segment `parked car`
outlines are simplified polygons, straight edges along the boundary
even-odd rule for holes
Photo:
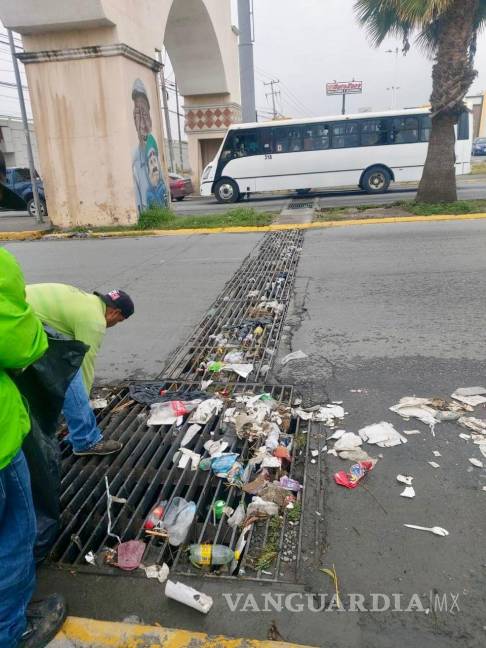
[[[472,151],[473,156],[482,156],[486,155],[486,138],[477,138],[475,141],[474,139]]]
[[[34,217],[36,216],[36,211],[31,180],[30,177],[30,172],[28,168],[18,167],[9,167],[6,171],[6,178],[5,183],[7,187],[13,191],[25,201],[29,214]],[[43,217],[47,215],[47,209],[43,184],[40,177],[36,172],[36,182],[39,196],[41,213]]]
[[[191,179],[177,174],[169,174],[170,184],[170,188],[172,200],[182,201],[185,197],[193,193],[194,190]]]

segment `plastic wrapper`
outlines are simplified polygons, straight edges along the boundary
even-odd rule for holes
[[[375,462],[373,461],[362,461],[351,466],[349,473],[344,471],[340,471],[333,476],[336,483],[349,489],[353,489],[357,487],[363,478],[373,469]]]

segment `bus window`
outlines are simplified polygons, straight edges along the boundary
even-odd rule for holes
[[[458,140],[469,140],[469,112],[465,111],[460,114],[458,125]]]
[[[361,146],[371,146],[384,145],[388,144],[388,140],[389,120],[385,119],[367,119],[360,122],[361,130]]]
[[[431,119],[430,115],[422,115],[420,118],[420,142],[428,142],[430,138],[431,126]]]
[[[330,141],[329,132],[329,124],[316,124],[316,125],[303,126],[303,151],[318,150],[324,150],[329,148]]]
[[[299,152],[303,150],[302,143],[302,133],[300,127],[278,127],[274,129],[274,153]]]
[[[359,146],[359,130],[357,122],[344,122],[340,123],[336,123],[332,125],[332,148],[343,148]]]
[[[251,130],[236,130],[231,132],[228,136],[225,143],[221,157],[223,161],[227,161],[231,159],[257,155],[259,154],[259,150],[258,135],[256,129]]]
[[[392,119],[391,141],[396,144],[416,143],[420,140],[418,138],[419,128],[419,122],[417,117],[400,117]]]
[[[261,150],[260,153],[264,155],[268,155],[272,154],[273,149],[272,148],[272,128],[259,128],[260,140],[260,146]]]

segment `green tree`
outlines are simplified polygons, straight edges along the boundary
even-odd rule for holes
[[[486,22],[486,0],[356,0],[354,8],[361,23],[366,27],[374,45],[379,46],[387,36],[402,37],[404,54],[409,50],[411,37],[416,36],[417,42],[434,57],[431,101],[432,128],[427,156],[417,198],[420,202],[451,202],[457,200],[455,168],[455,137],[454,128],[464,107],[463,100],[477,73],[474,69],[477,35]]]

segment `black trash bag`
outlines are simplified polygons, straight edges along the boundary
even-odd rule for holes
[[[60,516],[60,451],[56,432],[66,390],[73,377],[80,367],[85,354],[89,347],[82,342],[69,339],[50,329],[46,329],[48,336],[49,346],[44,356],[15,378],[16,384],[29,405],[31,422],[31,430],[25,439],[22,447],[29,466],[37,524],[37,534],[35,550],[36,561],[44,560],[56,538]]]
[[[145,382],[147,381],[136,382],[136,381],[129,384],[129,392],[130,398],[141,404],[145,404],[149,405],[159,403],[175,400],[185,401],[199,399],[206,400],[212,397],[206,392],[194,389],[189,386],[182,389],[171,391],[167,391],[166,386],[171,383],[166,382]]]

